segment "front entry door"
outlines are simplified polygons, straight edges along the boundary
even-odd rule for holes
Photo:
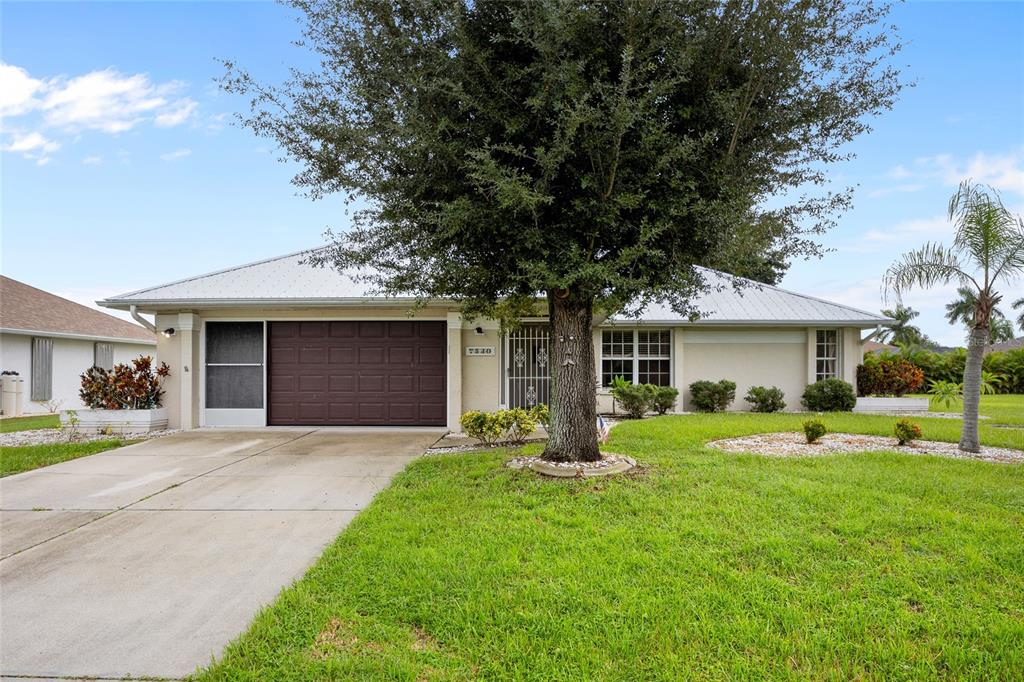
[[[508,334],[507,370],[508,386],[508,405],[513,408],[519,407],[528,409],[539,403],[549,404],[550,399],[549,334],[549,327],[545,324],[526,324]]]

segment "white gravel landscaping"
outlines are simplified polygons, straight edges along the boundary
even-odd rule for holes
[[[1024,463],[1024,450],[983,446],[980,453],[962,452],[955,443],[920,440],[900,447],[893,437],[840,433],[828,433],[813,444],[808,444],[803,433],[781,432],[754,435],[708,442],[707,447],[730,452],[752,453],[772,457],[803,457],[875,451],[891,451],[906,454],[929,455],[1003,463]]]
[[[11,447],[76,442],[85,442],[116,439],[121,438],[125,440],[146,440],[171,434],[178,431],[168,429],[150,432],[105,434],[99,433],[86,433],[81,431],[71,434],[56,428],[28,430],[5,433],[0,433],[0,447]]]

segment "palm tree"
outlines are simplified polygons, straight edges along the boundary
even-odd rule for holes
[[[989,327],[993,309],[1000,296],[994,286],[1013,281],[1024,272],[1024,221],[1010,213],[995,190],[989,187],[974,184],[968,180],[963,182],[949,202],[948,214],[956,229],[953,245],[950,249],[938,243],[927,243],[919,249],[906,253],[887,270],[883,282],[885,295],[894,294],[898,300],[904,292],[915,287],[925,288],[950,283],[969,288],[975,297],[963,383],[963,427],[959,447],[965,451],[976,452],[980,450],[978,431],[978,409],[980,401],[982,362],[989,338]]]
[[[1015,310],[1021,310],[1020,314],[1016,320],[1017,325],[1024,334],[1024,297],[1021,298],[1016,300],[1010,306]]]
[[[962,324],[969,330],[973,328],[973,319],[977,301],[975,293],[970,287],[962,286],[957,288],[958,298],[945,306],[946,311],[945,316],[948,322],[952,325]],[[1003,313],[997,306],[1002,298],[1001,294],[993,297],[990,319],[990,342],[994,343],[1012,339],[1014,335],[1012,325],[1008,321]]]
[[[896,320],[893,324],[883,330],[879,337],[879,342],[903,346],[921,345],[924,335],[920,329],[909,323],[921,314],[911,308],[898,303],[895,308],[882,310],[882,315]]]

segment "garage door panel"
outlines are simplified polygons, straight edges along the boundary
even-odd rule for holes
[[[446,421],[447,328],[445,322],[379,321],[334,322],[272,322],[268,324],[268,346],[270,350],[268,416],[269,424],[404,425],[444,425]]]

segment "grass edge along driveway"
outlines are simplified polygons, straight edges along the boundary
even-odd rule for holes
[[[1024,467],[889,453],[871,453],[800,459],[775,459],[706,450],[702,443],[718,438],[798,428],[807,415],[755,415],[750,413],[664,417],[621,424],[606,449],[634,456],[646,467],[642,473],[613,480],[553,481],[501,467],[509,453],[497,451],[420,458],[409,465],[335,541],[303,579],[284,591],[213,666],[196,674],[199,680],[394,679],[398,680],[539,679],[827,678],[831,679],[1016,678],[1024,668],[1024,582]],[[890,435],[895,417],[825,414],[830,430]],[[918,419],[928,439],[957,441],[958,420]],[[1020,446],[1020,431],[982,425],[982,441],[989,445]]]

